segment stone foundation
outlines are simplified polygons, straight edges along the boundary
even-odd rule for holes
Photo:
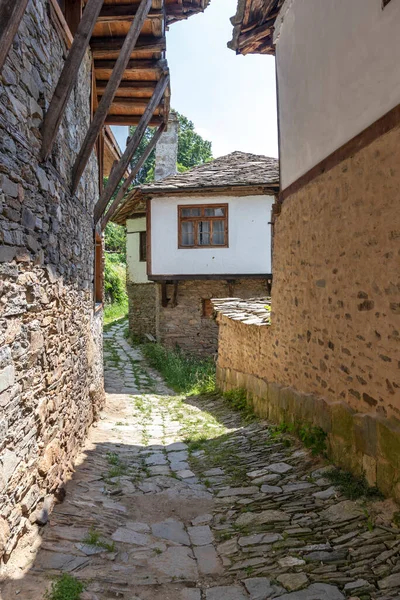
[[[102,311],[95,313],[93,291],[94,259],[93,208],[98,196],[98,169],[96,157],[92,155],[76,194],[70,195],[70,172],[90,121],[91,57],[86,55],[59,131],[51,160],[44,164],[39,159],[41,140],[39,129],[63,65],[67,50],[48,14],[48,1],[30,2],[4,67],[0,81],[0,423],[0,553],[6,560],[20,538],[36,521],[43,522],[42,508],[50,509],[56,496],[61,498],[63,484],[71,471],[73,461],[104,399],[102,372]]]
[[[137,284],[127,281],[127,290],[129,306],[129,326],[130,330],[134,336],[140,339],[145,339],[146,334],[149,334],[156,338],[157,333],[156,320],[156,284],[151,283]]]
[[[267,291],[266,281],[258,279],[242,279],[230,284],[223,280],[211,280],[179,281],[176,306],[172,305],[174,287],[172,283],[167,286],[167,296],[170,300],[167,307],[161,307],[161,284],[156,284],[158,297],[157,303],[158,313],[157,339],[162,343],[171,347],[178,346],[190,354],[205,356],[216,354],[218,347],[218,326],[212,314],[203,315],[204,309],[203,301],[215,298],[234,296],[249,298],[256,296],[265,296]]]
[[[221,315],[218,363],[218,381],[221,388],[245,387],[254,400],[257,411],[276,421],[297,419],[318,424],[328,431],[331,456],[339,463],[356,471],[365,470],[370,483],[376,482],[382,491],[400,498],[400,268],[400,213],[398,199],[400,183],[400,128],[396,128],[283,201],[281,213],[276,219],[274,237],[274,277],[271,327],[245,324]]]

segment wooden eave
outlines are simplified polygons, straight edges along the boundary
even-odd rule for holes
[[[166,29],[169,24],[186,18],[192,14],[203,11],[209,0],[152,0],[152,4],[128,64],[107,115],[106,124],[113,125],[137,125],[160,78],[168,72],[168,65],[165,58],[166,48]],[[98,103],[104,92],[127,34],[131,26],[141,0],[105,0],[92,34],[90,45],[93,56],[96,94]],[[170,88],[169,85],[149,124],[156,127],[167,120],[170,107]]]
[[[238,0],[237,13],[231,19],[232,25],[234,26],[232,39],[227,46],[238,54],[260,54],[275,55],[275,48],[273,43],[274,25],[284,0]]]
[[[176,197],[185,197],[190,196],[195,198],[202,197],[235,196],[264,195],[273,196],[279,194],[279,185],[240,185],[228,186],[199,187],[187,187],[180,189],[160,189],[146,193],[139,188],[134,189],[128,195],[124,203],[111,219],[116,224],[124,225],[129,218],[136,218],[146,213],[146,204],[151,198]]]

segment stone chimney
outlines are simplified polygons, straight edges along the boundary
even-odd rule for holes
[[[171,111],[169,115],[167,130],[162,134],[156,146],[155,169],[154,177],[156,181],[177,173],[178,134],[179,122],[175,112]]]

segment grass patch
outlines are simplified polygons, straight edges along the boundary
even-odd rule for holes
[[[115,546],[114,542],[110,543],[105,542],[101,537],[100,533],[92,526],[85,537],[82,541],[83,544],[96,547],[103,548],[109,552],[113,552],[115,550]]]
[[[241,388],[237,388],[224,393],[223,395],[229,404],[231,408],[241,413],[243,418],[246,423],[256,420],[256,416],[250,404],[248,403],[246,390]]]
[[[365,477],[356,477],[351,473],[338,468],[334,468],[323,475],[333,483],[345,496],[352,500],[363,498],[372,499],[383,499],[383,494],[375,487],[370,487]]]
[[[311,450],[312,455],[321,455],[326,456],[327,449],[326,446],[326,441],[327,433],[320,427],[307,424],[282,422],[281,424],[271,428],[271,439],[282,438],[283,445],[290,448],[290,441],[281,436],[286,433],[297,436],[307,448]]]
[[[107,326],[113,324],[117,321],[119,321],[127,318],[128,314],[128,300],[127,298],[118,303],[106,303],[104,307],[104,329],[107,330]]]
[[[142,348],[144,354],[152,367],[158,370],[162,375],[167,383],[177,392],[183,393],[187,395],[198,395],[207,393],[211,393],[215,391],[215,365],[212,359],[201,359],[191,356],[185,356],[183,352],[179,349],[169,349],[159,344],[144,344]]]
[[[46,600],[80,600],[81,594],[84,590],[84,584],[69,574],[63,574],[52,583],[51,589],[47,591],[45,596]]]

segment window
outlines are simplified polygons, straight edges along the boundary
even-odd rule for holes
[[[142,262],[146,262],[147,256],[147,236],[146,231],[141,231],[139,234],[140,238],[139,239],[139,261]]]
[[[178,220],[179,224],[178,247],[183,248],[228,247],[228,204],[210,205],[178,206]]]
[[[382,0],[382,9],[383,9],[388,5],[391,0]]]

